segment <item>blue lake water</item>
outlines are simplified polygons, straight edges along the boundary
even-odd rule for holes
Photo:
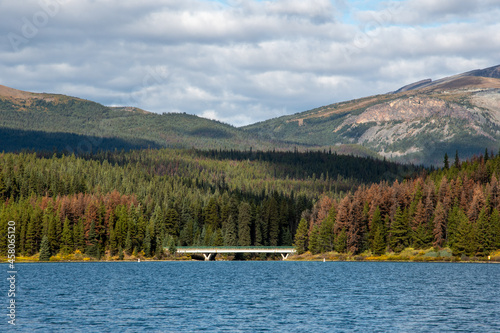
[[[17,263],[16,331],[65,332],[366,332],[500,332],[500,265],[489,264],[416,263],[321,262],[99,262],[95,263]],[[3,307],[0,332],[9,328],[6,308]],[[3,305],[7,304],[8,282],[4,279],[2,285]],[[2,264],[3,277],[7,275],[7,264]]]

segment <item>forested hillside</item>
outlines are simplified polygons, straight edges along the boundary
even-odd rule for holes
[[[3,203],[0,207],[0,254],[5,256],[7,249],[7,221],[16,221],[16,250],[18,254],[30,256],[40,251],[43,237],[47,237],[51,254],[69,254],[78,251],[96,258],[107,257],[119,258],[123,253],[149,257],[162,257],[164,248],[173,245],[291,245],[300,218],[309,211],[322,194],[339,199],[347,192],[367,182],[412,178],[421,169],[373,159],[343,156],[328,152],[255,152],[150,149],[122,152],[72,155],[33,153],[4,153],[0,155],[0,198]]]
[[[177,113],[156,114],[132,107],[108,107],[98,103],[74,97],[56,94],[40,94],[21,91],[0,85],[0,151],[18,152],[24,149],[41,151],[55,149],[72,153],[93,152],[100,150],[151,148],[157,147],[215,149],[223,148],[243,150],[252,147],[256,149],[270,149],[274,148],[292,150],[293,144],[260,139],[256,136],[230,125],[192,115]]]
[[[361,186],[356,190],[342,198],[333,198],[327,195],[317,202],[309,216],[303,216],[294,241],[300,252],[310,251],[316,253],[333,251],[357,254],[368,251],[374,254],[383,254],[387,251],[399,252],[408,247],[423,249],[433,247],[437,250],[447,247],[456,255],[476,256],[483,257],[500,248],[500,182],[498,178],[500,174],[500,156],[489,155],[486,150],[486,155],[461,163],[457,155],[453,164],[448,161],[443,169],[405,181],[385,182]]]

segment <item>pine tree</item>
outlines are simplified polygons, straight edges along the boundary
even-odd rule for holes
[[[495,234],[494,227],[491,223],[488,217],[486,207],[484,207],[479,214],[478,218],[476,222],[476,227],[477,231],[476,234],[477,254],[480,256],[486,256],[495,249],[495,240],[496,236]]]
[[[176,254],[177,250],[177,249],[174,238],[172,236],[169,241],[169,245],[168,250],[170,254],[171,256],[172,254],[172,256]]]
[[[466,215],[462,213],[458,215],[459,220],[457,225],[455,234],[454,241],[451,247],[454,254],[465,254],[469,256],[474,254],[477,247],[476,245],[474,229],[473,225],[469,221]]]
[[[72,253],[74,248],[73,241],[73,232],[68,217],[66,217],[64,223],[61,238],[62,247],[61,245],[61,251],[63,254],[67,254]]]
[[[239,207],[238,224],[238,244],[241,246],[247,246],[251,245],[251,223],[252,219],[251,212],[251,205],[245,202],[242,202]]]
[[[493,238],[493,247],[496,249],[500,249],[500,215],[499,211],[495,208],[492,213],[490,218],[490,222],[494,237]]]
[[[25,247],[25,249],[28,255],[33,255],[36,251],[37,243],[36,228],[35,223],[36,223],[33,218],[30,218],[27,225]]]
[[[84,231],[83,220],[79,219],[77,224],[74,226],[73,231],[73,236],[75,249],[79,250],[83,252],[85,248],[85,242]]]
[[[440,201],[438,203],[435,212],[434,221],[433,219],[434,227],[433,231],[434,239],[433,246],[438,248],[442,247],[446,240],[446,213],[444,208]]]
[[[177,234],[176,230],[177,230],[179,223],[179,216],[178,211],[173,208],[169,208],[166,213],[165,218],[165,227],[164,229],[166,233],[173,236]]]
[[[374,236],[369,236],[372,238],[371,243],[371,248],[374,254],[380,255],[385,253],[387,245],[386,240],[386,230],[384,221],[382,221],[379,208],[377,207],[373,214],[371,225],[372,225],[372,229],[370,234]]]
[[[444,158],[443,165],[444,163],[444,169],[447,169],[445,170],[449,169],[449,160],[448,155],[449,154],[445,153]]]
[[[300,221],[295,235],[294,246],[296,250],[298,255],[302,254],[307,251],[308,247],[308,224],[306,220],[307,219],[302,218]]]
[[[127,233],[125,244],[125,251],[127,255],[131,255],[133,250],[133,244],[131,234],[129,230]]]
[[[347,248],[347,237],[345,228],[343,228],[343,230],[342,228],[337,236],[336,235],[335,242],[335,251],[341,253],[345,253]]]
[[[394,221],[391,226],[390,233],[391,234],[390,238],[389,245],[394,252],[399,252],[409,245],[409,230],[406,213],[405,215],[399,206],[398,206],[395,214]]]
[[[457,169],[460,169],[460,161],[458,153],[458,150],[456,150],[454,165]]]
[[[47,235],[44,235],[42,239],[41,245],[40,247],[39,260],[42,261],[49,261],[51,256],[51,252],[49,242]]]
[[[92,220],[90,226],[87,245],[86,249],[86,253],[90,256],[97,258],[99,254],[98,243],[97,234],[95,228],[95,222],[96,221]]]
[[[373,241],[372,250],[374,254],[380,255],[385,253],[386,249],[385,233],[384,228],[382,224],[378,223],[375,227],[374,237]]]
[[[279,236],[279,232],[280,222],[278,210],[278,205],[275,199],[273,198],[272,197],[268,205],[268,214],[267,212],[269,227],[269,242],[270,246],[277,246],[278,244]]]
[[[224,237],[224,245],[227,246],[236,246],[238,243],[238,215],[232,215],[235,213],[230,213],[226,222],[226,225]]]
[[[311,231],[309,238],[309,250],[310,250],[312,254],[317,254],[322,252],[319,231],[319,227],[318,225],[314,225]]]
[[[264,224],[262,214],[260,207],[257,207],[256,211],[256,215],[254,233],[254,245],[256,246],[260,246],[264,244],[264,240],[263,233]]]
[[[284,246],[288,246],[292,245],[293,242],[292,235],[288,227],[287,228],[286,226],[282,228],[282,245]]]
[[[58,232],[58,227],[56,225],[60,223],[56,217],[51,213],[49,213],[48,216],[48,232],[47,234],[51,251],[54,253],[57,253],[59,249],[60,240],[60,236]]]
[[[109,238],[108,245],[111,257],[117,254],[118,252],[118,244],[116,235],[115,230],[115,229],[112,224],[109,228]]]
[[[335,236],[334,232],[335,222],[335,209],[333,205],[327,217],[323,221],[320,226],[319,239],[320,237],[321,247],[322,251],[329,252],[334,250],[334,242]]]
[[[215,197],[211,197],[207,205],[204,210],[204,216],[205,224],[206,224],[212,227],[212,231],[220,227],[221,223],[219,213],[219,208],[215,199]]]
[[[151,235],[150,228],[149,225],[146,229],[145,237],[144,238],[143,243],[143,247],[145,254],[146,257],[151,257],[152,253],[151,252]]]

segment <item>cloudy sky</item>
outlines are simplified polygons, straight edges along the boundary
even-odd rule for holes
[[[231,0],[221,1],[199,0],[151,0],[131,1],[109,0],[0,0],[0,84],[27,91],[60,93],[89,99],[107,105],[131,105],[155,112],[186,112],[240,126],[341,101],[395,90],[401,86],[425,78],[438,78],[466,71],[500,64],[500,0],[438,0],[368,1],[325,0]]]

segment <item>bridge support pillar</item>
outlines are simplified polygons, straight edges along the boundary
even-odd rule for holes
[[[289,254],[290,253],[281,253],[282,259],[285,260],[288,258]]]
[[[205,261],[210,261],[213,254],[214,253],[210,253],[206,254],[204,253],[203,255],[205,259]]]

